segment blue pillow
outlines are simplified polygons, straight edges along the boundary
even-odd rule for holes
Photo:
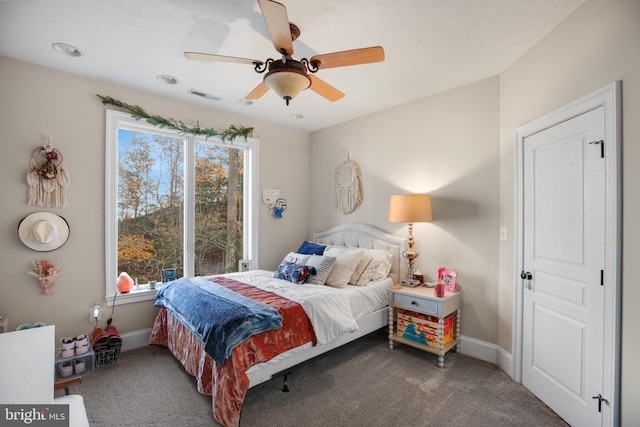
[[[300,247],[297,251],[297,253],[313,255],[323,255],[326,245],[319,244],[309,241],[305,241]]]
[[[304,283],[311,273],[310,268],[304,265],[297,264],[293,262],[283,261],[278,267],[274,275],[275,278],[289,281],[295,284],[300,284]]]

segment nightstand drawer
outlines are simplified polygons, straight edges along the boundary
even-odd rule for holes
[[[431,300],[419,298],[415,296],[405,295],[395,293],[394,298],[394,304],[395,306],[417,311],[426,314],[438,315],[438,301]]]

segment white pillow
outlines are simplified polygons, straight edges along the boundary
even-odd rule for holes
[[[346,249],[347,247],[342,245],[338,245],[326,244],[326,246],[324,250],[323,255],[326,255],[326,253],[328,250],[337,248],[341,250]],[[350,247],[350,249],[359,249],[356,247]]]
[[[284,258],[282,262],[286,262],[284,261],[291,262],[301,265],[305,265],[311,256],[311,255],[306,254],[302,254],[294,252],[289,252]]]
[[[362,285],[358,283],[363,274],[367,268],[373,260],[371,257],[364,255],[359,262],[351,277],[349,281],[349,285],[362,286]]]
[[[363,255],[372,258],[372,262],[368,266],[363,275],[370,277],[369,281],[375,281],[384,279],[389,275],[392,265],[392,255],[390,252],[380,249],[366,249]]]
[[[308,267],[314,267],[316,271],[316,274],[310,274],[305,283],[320,285],[324,285],[335,263],[336,258],[331,256],[311,255],[311,256],[305,265]]]
[[[325,283],[326,285],[334,287],[342,288],[347,286],[349,281],[362,257],[364,253],[364,249],[357,249],[337,248],[338,247],[325,249],[324,256],[331,256],[336,257],[335,263]]]

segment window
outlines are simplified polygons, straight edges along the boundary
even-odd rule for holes
[[[162,270],[176,268],[178,277],[189,277],[238,271],[239,259],[250,260],[257,264],[257,233],[256,172],[257,144],[255,140],[239,138],[231,143],[214,138],[205,139],[155,127],[142,120],[136,121],[129,114],[107,110],[106,162],[106,292],[108,305],[113,303],[118,275],[125,271],[141,285],[139,289],[117,297],[116,304],[152,299],[156,293],[145,286],[152,279],[160,283]]]

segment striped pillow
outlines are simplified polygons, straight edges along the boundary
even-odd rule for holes
[[[336,258],[331,256],[313,255],[307,260],[306,265],[312,271],[312,267],[315,268],[316,273],[311,275],[307,278],[306,283],[321,285],[324,285],[326,280],[330,273],[334,265]]]

